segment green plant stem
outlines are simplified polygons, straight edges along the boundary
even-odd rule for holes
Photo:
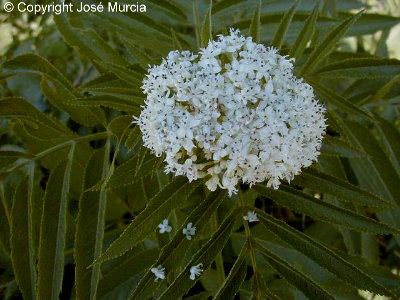
[[[256,273],[257,270],[257,266],[256,259],[254,254],[253,245],[253,241],[251,235],[249,226],[247,221],[242,218],[242,220],[245,230],[246,239],[248,243],[250,251],[250,257],[252,265],[253,268]],[[240,201],[240,205],[242,206],[243,215],[246,215],[247,212],[245,208],[247,205],[245,202],[243,195],[241,190],[240,189],[238,196]]]
[[[224,269],[222,253],[220,253],[222,252],[218,253],[215,260],[216,264],[217,276],[219,284],[222,285],[226,278],[226,277]],[[212,215],[211,220],[211,224],[214,232],[219,228],[218,223],[217,212],[216,212]]]

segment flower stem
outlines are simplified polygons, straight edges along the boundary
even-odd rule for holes
[[[224,269],[222,253],[221,252],[217,254],[215,262],[216,262],[216,266],[218,283],[221,285],[222,285],[226,278],[225,272]],[[214,231],[216,231],[218,228],[218,223],[217,212],[215,212],[211,218],[211,224]]]

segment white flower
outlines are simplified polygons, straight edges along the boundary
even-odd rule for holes
[[[162,234],[166,232],[171,232],[172,228],[169,224],[168,220],[166,219],[164,219],[162,223],[158,225],[158,226],[160,230],[158,231]]]
[[[266,180],[267,185],[277,189],[283,179],[290,182],[305,167],[309,166],[317,159],[326,127],[324,115],[325,109],[316,100],[311,86],[294,76],[293,71],[293,60],[279,54],[277,49],[254,43],[251,37],[241,36],[239,30],[231,30],[228,36],[219,36],[218,40],[212,41],[196,55],[186,51],[172,51],[159,65],[151,66],[141,88],[147,96],[142,112],[136,122],[142,131],[144,144],[158,157],[165,153],[166,172],[187,176],[190,181],[206,177],[206,186],[212,191],[218,187],[229,190],[229,194],[237,192],[237,186],[240,181],[252,185]]]
[[[248,221],[249,222],[255,222],[259,221],[259,220],[256,213],[253,211],[248,211],[246,216],[243,216],[243,219]]]
[[[156,282],[160,279],[165,279],[165,268],[164,268],[160,265],[156,268],[151,268],[151,271],[155,276],[156,277],[154,281]]]
[[[203,268],[203,264],[201,263],[195,266],[192,266],[190,269],[190,278],[191,280],[195,280],[196,277],[200,276],[203,271],[202,266]]]
[[[185,237],[189,240],[193,239],[192,238],[192,236],[194,236],[196,232],[196,227],[192,227],[193,224],[191,222],[187,224],[186,229],[185,227],[182,231],[182,233],[187,236]]]

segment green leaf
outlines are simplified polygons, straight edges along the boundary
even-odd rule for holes
[[[324,154],[337,156],[350,157],[354,157],[367,156],[367,154],[361,150],[342,139],[333,136],[327,135],[325,135],[323,142],[322,149],[322,153]]]
[[[254,42],[259,43],[260,41],[260,28],[261,24],[260,19],[261,1],[262,0],[259,0],[253,17],[252,21],[250,25],[250,36],[252,36]]]
[[[24,121],[28,121],[30,126],[35,126],[35,130],[39,128],[36,124],[46,127],[49,131],[54,132],[55,135],[71,135],[71,133],[63,126],[58,122],[53,120],[43,113],[38,110],[30,103],[23,98],[15,97],[11,97],[7,98],[0,98],[0,116],[2,117],[21,120]]]
[[[319,10],[319,2],[317,2],[317,3],[314,8],[314,9],[307,19],[301,31],[298,35],[293,45],[290,49],[289,54],[289,56],[295,58],[296,61],[300,59],[302,56],[306,48],[308,43],[312,38],[314,34],[317,19]]]
[[[168,0],[164,1],[153,0],[149,0],[147,1],[170,13],[182,19],[187,19],[185,12],[177,5],[173,2]]]
[[[400,180],[399,172],[397,172],[371,132],[365,126],[353,121],[341,122],[351,142],[365,151],[371,158],[354,158],[349,161],[361,186],[375,193],[384,199],[394,204],[400,205],[400,190],[398,187]],[[390,209],[377,213],[379,219],[397,228],[400,228],[400,209]],[[397,237],[398,243],[400,243],[400,239]]]
[[[299,271],[292,266],[291,265],[274,254],[267,249],[259,245],[261,254],[272,267],[283,277],[292,285],[294,286],[304,293],[304,295],[311,299],[336,299],[332,295],[317,283],[310,278],[304,273]]]
[[[396,75],[388,82],[381,87],[361,103],[370,103],[377,102],[381,100],[394,88],[399,84],[400,80],[400,75]]]
[[[158,260],[153,264],[156,266],[161,265],[171,272],[179,269],[192,243],[192,241],[187,240],[185,236],[182,234],[182,230],[191,222],[196,229],[196,234],[198,234],[202,231],[209,221],[214,212],[215,212],[224,200],[226,196],[226,192],[222,191],[217,191],[208,195],[206,199],[199,204],[191,213],[176,232],[173,238],[162,250]],[[141,280],[131,296],[134,299],[143,299],[152,296],[159,284],[159,283],[154,282],[154,275],[149,269]]]
[[[372,34],[376,33],[377,31],[390,29],[398,24],[400,20],[400,18],[396,17],[386,14],[378,13],[380,14],[374,13],[366,13],[361,16],[353,26],[348,30],[347,36],[358,36]],[[353,14],[346,12],[339,12],[338,15],[341,19],[347,18]]]
[[[312,76],[316,76],[324,78],[352,78],[357,79],[376,78],[393,77],[399,74],[400,70],[400,60],[393,59],[361,58],[354,58],[333,63],[325,66],[319,69],[315,72],[309,75]]]
[[[269,231],[273,233],[277,237],[290,245],[298,251],[302,253],[346,282],[349,282],[360,289],[371,291],[375,293],[394,296],[388,290],[378,283],[367,274],[355,266],[338,255],[334,252],[317,241],[309,237],[305,234],[292,228],[285,223],[271,216],[260,210],[257,210],[257,214],[260,220]]]
[[[24,298],[25,299],[36,299],[35,292],[35,287],[37,278],[36,271],[36,258],[34,242],[33,213],[33,200],[31,184],[33,178],[29,178],[20,183],[16,189],[14,196],[10,219],[10,228],[11,234],[10,238],[11,256],[15,277]]]
[[[107,63],[102,63],[102,66],[109,71],[114,74],[119,78],[130,85],[131,86],[141,86],[142,80],[144,76],[144,75],[141,74],[133,70],[125,68],[125,67],[118,65]]]
[[[42,77],[41,86],[42,91],[44,95],[48,100],[52,104],[56,107],[61,111],[67,112],[73,120],[85,126],[93,126],[99,124],[106,124],[106,119],[105,115],[103,111],[97,108],[85,108],[87,107],[78,108],[68,105],[74,102],[70,101],[75,98],[75,95],[67,88],[58,82],[47,79],[49,77]]]
[[[339,200],[351,202],[356,205],[389,208],[396,207],[391,203],[384,200],[372,193],[350,183],[349,182],[314,169],[309,168],[304,170],[300,175],[296,176],[292,183],[304,187],[312,189],[312,190],[336,196]]]
[[[113,189],[125,186],[130,185],[145,177],[154,173],[158,168],[159,170],[161,160],[151,155],[147,152],[142,152],[143,156],[135,155],[128,160],[128,161],[116,168],[112,175],[107,179],[107,183],[103,186],[108,189]],[[99,185],[97,185],[93,188],[95,189],[99,188]]]
[[[400,133],[392,123],[385,119],[376,116],[377,120],[375,124],[381,137],[381,141],[386,151],[387,155],[396,171],[400,172]]]
[[[235,5],[245,1],[247,0],[220,0],[222,1],[218,1],[214,4],[212,9],[213,13],[214,14],[218,13],[218,12]]]
[[[127,138],[125,142],[125,145],[128,149],[128,151],[132,151],[140,142],[141,140],[141,132],[139,126],[135,126],[128,134]]]
[[[144,239],[156,229],[157,225],[161,223],[163,219],[167,218],[171,210],[182,204],[197,185],[192,183],[188,183],[186,178],[182,176],[179,176],[152,198],[146,207],[126,228],[119,238],[111,244],[109,248],[94,262],[95,265],[122,255]]]
[[[179,40],[177,35],[175,31],[171,28],[171,38],[173,42],[173,48],[180,51],[183,51],[183,48],[181,42]]]
[[[326,57],[333,51],[336,44],[346,33],[348,30],[356,21],[361,15],[364,12],[362,11],[349,18],[342,23],[331,30],[324,39],[319,45],[315,47],[300,70],[298,76],[301,77],[308,74],[315,69],[315,67],[319,65],[325,57]]]
[[[128,115],[120,115],[112,120],[107,127],[107,130],[113,133],[119,140],[123,138],[131,125],[133,120],[132,116]]]
[[[272,41],[271,45],[277,48],[280,49],[284,40],[287,31],[292,20],[297,7],[300,1],[301,0],[297,0],[291,7],[284,15],[282,21],[281,21]]]
[[[93,61],[93,62],[100,61],[106,62],[114,64],[124,65],[128,63],[124,58],[120,55],[97,34],[94,30],[90,29],[81,30],[72,27],[69,23],[65,14],[54,15],[54,20],[60,33],[61,33],[67,43],[68,44],[73,47]]]
[[[135,276],[148,269],[149,269],[156,259],[159,253],[158,249],[149,249],[151,250],[146,250],[136,255],[129,257],[122,263],[103,276],[100,280],[97,295],[99,298],[104,297],[109,293],[116,290],[126,282]]]
[[[38,280],[37,291],[38,299],[57,299],[61,291],[64,267],[64,254],[66,238],[66,225],[68,194],[70,189],[71,169],[74,155],[75,145],[73,142],[68,156],[68,160],[61,162],[53,171],[50,176],[47,186],[44,198],[43,214],[42,214],[38,261]]]
[[[149,65],[155,65],[156,63],[157,62],[144,51],[123,37],[121,35],[120,38],[122,41],[129,54],[135,59],[144,70],[148,69]]]
[[[129,112],[133,112],[138,115],[140,112],[140,104],[131,100],[135,99],[129,100],[122,98],[111,96],[107,96],[99,95],[97,96],[93,96],[81,98],[76,98],[72,100],[69,104],[73,107],[74,106],[79,106],[83,109],[87,109],[87,107],[100,107],[102,106],[118,110]],[[78,109],[77,107],[73,109]]]
[[[5,191],[4,183],[0,181],[0,252],[2,248],[7,255],[8,256],[10,256],[11,251],[10,244],[10,237],[11,233],[10,229],[11,215],[11,211],[10,207],[11,205],[10,200],[6,198]]]
[[[253,188],[262,195],[271,199],[281,205],[289,208],[295,211],[315,218],[323,221],[332,223],[353,229],[362,232],[368,232],[382,234],[396,234],[400,233],[400,230],[361,215],[357,213],[340,207],[313,197],[289,187],[281,185],[278,191],[262,185],[257,185]]]
[[[205,271],[211,264],[217,255],[222,250],[229,238],[234,225],[235,224],[236,216],[239,210],[235,210],[228,216],[227,216],[218,229],[212,236],[207,243],[202,246],[190,260],[185,267],[159,298],[160,300],[173,299],[179,299],[193,286],[198,279],[194,280],[190,280],[189,276],[191,267],[202,263]]]
[[[102,250],[104,234],[105,212],[107,197],[107,193],[104,189],[100,191],[88,191],[83,193],[79,202],[79,211],[77,219],[77,223],[75,241],[75,255],[76,269],[75,274],[76,292],[78,299],[96,299],[100,274],[100,265],[97,265],[92,268],[88,268],[94,260],[98,258]],[[109,170],[110,142],[108,139],[106,145],[92,154],[85,171],[85,178],[84,189],[87,189],[102,179],[107,177]]]
[[[212,0],[210,0],[210,5],[206,16],[201,27],[200,35],[201,39],[201,47],[206,47],[208,44],[212,39]]]
[[[88,93],[95,96],[101,95],[104,96],[111,96],[126,99],[136,103],[142,103],[145,97],[141,90],[134,88],[129,88],[124,86],[126,83],[114,78],[109,80],[105,80],[105,82],[100,83],[103,87],[85,87],[79,89],[84,93]],[[112,78],[115,75],[110,74]],[[105,87],[104,85],[110,85]]]
[[[71,90],[74,88],[67,78],[48,61],[44,58],[40,56],[33,54],[25,54],[23,55],[17,56],[3,63],[3,68],[9,69],[19,73],[34,73],[46,76],[50,79],[57,80],[61,84]]]
[[[341,110],[350,114],[354,114],[364,118],[372,119],[372,116],[365,110],[356,106],[343,97],[332,90],[319,83],[312,81],[311,84],[315,89],[320,100],[324,100],[328,103]]]
[[[213,299],[218,300],[230,299],[234,299],[235,295],[238,291],[246,276],[247,270],[246,255],[248,251],[246,243],[242,248],[240,253],[228,275],[222,286],[221,286],[216,294]]]

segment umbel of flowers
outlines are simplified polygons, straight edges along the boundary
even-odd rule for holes
[[[243,37],[238,30],[231,30],[228,36],[220,35],[217,41],[212,41],[197,54],[186,51],[173,51],[158,65],[150,67],[142,87],[147,97],[142,112],[136,121],[143,134],[144,145],[149,148],[158,156],[165,154],[166,172],[187,176],[190,181],[204,177],[208,178],[206,185],[212,191],[219,187],[228,190],[230,194],[237,192],[237,186],[240,180],[251,185],[266,180],[269,187],[278,188],[282,180],[289,181],[305,167],[310,166],[317,158],[326,126],[324,115],[325,109],[316,100],[311,86],[293,75],[293,60],[279,54],[277,49],[253,42],[251,37]]]

